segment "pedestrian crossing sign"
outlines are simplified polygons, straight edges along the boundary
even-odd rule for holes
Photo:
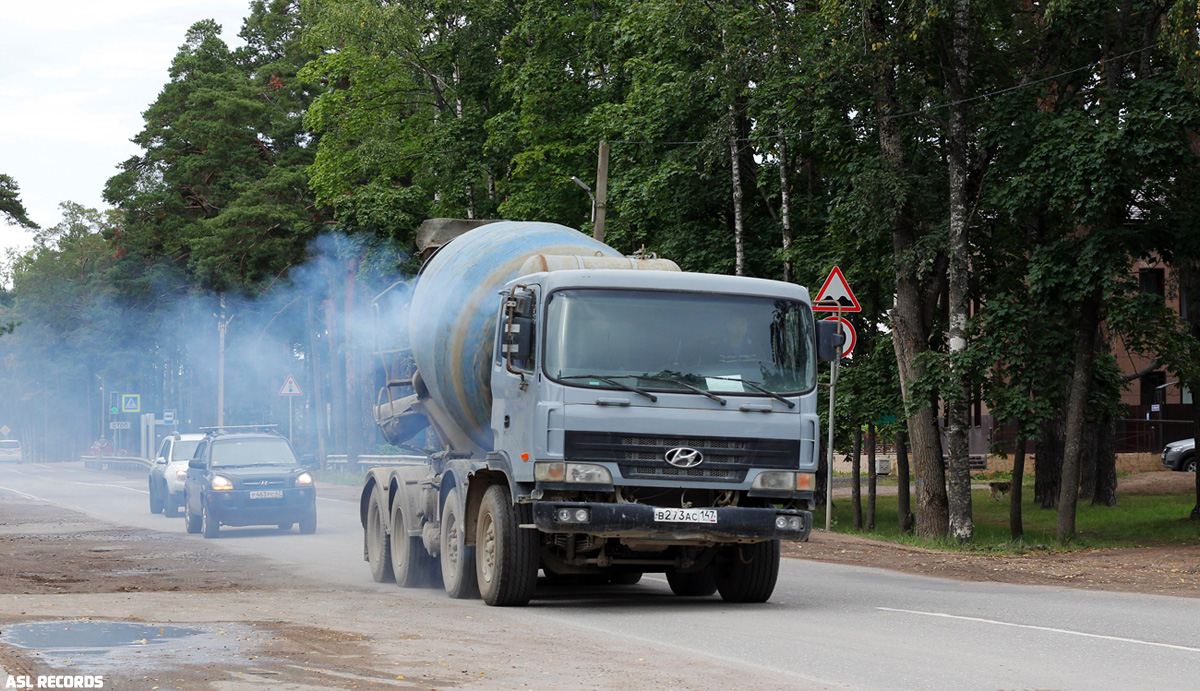
[[[121,413],[140,413],[140,395],[136,394],[122,394],[121,399]]]

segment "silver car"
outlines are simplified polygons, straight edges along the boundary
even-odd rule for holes
[[[0,462],[22,462],[23,460],[21,445],[18,440],[4,439],[0,441]]]
[[[1196,472],[1197,466],[1195,452],[1195,438],[1176,441],[1167,444],[1162,453],[1162,465],[1175,471]]]
[[[163,513],[169,517],[177,517],[184,500],[184,488],[187,472],[188,462],[193,456],[199,442],[205,438],[205,434],[182,434],[176,433],[164,438],[150,470],[148,480],[150,509],[152,513]]]

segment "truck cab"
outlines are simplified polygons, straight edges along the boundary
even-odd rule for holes
[[[805,539],[811,528],[811,509],[818,461],[817,442],[815,327],[807,291],[800,286],[746,278],[659,271],[573,270],[526,275],[507,285],[498,302],[495,358],[491,369],[492,423],[496,451],[510,467],[516,495],[532,499],[534,520],[540,532],[582,535],[592,542],[615,536],[620,546],[608,544],[609,559],[620,559],[619,552],[662,551],[670,547],[733,544],[755,540]],[[542,555],[555,567],[571,571],[570,549],[548,550]],[[776,511],[745,511],[779,506]]]

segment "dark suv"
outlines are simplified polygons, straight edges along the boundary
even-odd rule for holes
[[[217,537],[221,526],[276,525],[285,531],[298,521],[300,533],[311,534],[316,530],[315,486],[312,475],[299,463],[287,439],[273,432],[238,432],[227,429],[210,431],[197,447],[187,471],[184,506],[186,530],[191,534],[203,531],[204,537]]]

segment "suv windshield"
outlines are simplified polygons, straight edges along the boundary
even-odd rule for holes
[[[762,395],[766,392],[794,394],[809,391],[815,384],[814,330],[811,309],[797,301],[747,296],[599,289],[572,289],[553,293],[547,306],[545,360],[547,376],[571,384],[620,389],[605,378],[646,390],[681,392],[698,389],[719,394]]]
[[[211,462],[212,467],[263,465],[290,465],[296,463],[295,457],[287,441],[281,438],[253,439],[239,439],[217,440],[212,443]]]
[[[191,459],[194,455],[200,440],[194,441],[179,441],[175,442],[172,448],[171,460]]]

